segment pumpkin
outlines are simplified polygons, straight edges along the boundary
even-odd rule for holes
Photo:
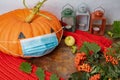
[[[18,9],[8,12],[4,14],[0,15],[0,51],[1,51],[8,54],[15,56],[19,56],[24,57],[23,54],[20,42],[21,39],[24,38],[26,39],[38,36],[40,36],[51,33],[51,30],[55,32],[57,36],[59,43],[62,35],[62,30],[61,30],[62,28],[60,23],[56,16],[55,16],[49,12],[40,10],[39,12],[39,7],[40,9],[41,5],[46,1],[44,0],[44,2],[39,2],[39,4],[38,4],[32,9],[24,8],[26,9]],[[40,14],[39,13],[44,15],[37,15]]]

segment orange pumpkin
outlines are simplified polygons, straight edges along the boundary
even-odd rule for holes
[[[60,23],[58,19],[52,14],[46,11],[41,11],[40,9],[39,13],[42,14],[43,14],[50,18],[50,20],[43,16],[37,15],[38,13],[34,15],[31,21],[27,22],[25,21],[31,13],[30,9],[16,9],[18,10],[11,11],[2,15],[0,15],[0,51],[1,51],[8,54],[15,56],[20,56],[24,57],[23,54],[20,42],[20,38],[19,38],[21,34],[24,38],[25,36],[25,39],[30,38],[37,36],[42,36],[42,35],[51,33],[51,29],[55,32],[57,32],[58,31],[60,32],[56,33],[58,40],[60,43],[60,39],[62,35],[62,30],[60,31],[59,30],[62,28]]]

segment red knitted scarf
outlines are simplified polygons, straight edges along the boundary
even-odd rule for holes
[[[35,72],[37,67],[33,65],[32,66],[32,73],[30,74],[25,73],[20,70],[19,68],[21,63],[24,62],[25,62],[25,60],[21,58],[15,57],[5,54],[1,52],[0,53],[0,80],[38,80],[37,75],[36,77]],[[45,72],[45,76],[46,74],[45,79],[46,80],[50,80],[51,73],[46,71]],[[60,80],[64,80],[62,79],[60,78]]]
[[[88,33],[84,31],[76,30],[73,34],[73,32],[64,31],[64,36],[73,36],[74,37],[76,41],[76,45],[79,47],[81,47],[83,43],[83,42],[87,41],[88,42],[93,42],[97,44],[101,47],[101,50],[104,50],[105,47],[107,47],[111,46],[112,42],[112,41],[103,36],[99,36],[91,34]]]

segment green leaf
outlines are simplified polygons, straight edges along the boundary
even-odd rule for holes
[[[81,76],[79,80],[88,80],[89,76],[90,77],[89,73],[83,72],[81,72],[80,76],[81,74]]]
[[[88,80],[89,76],[90,77],[89,73],[85,72],[75,72],[71,74],[69,80]]]
[[[113,38],[120,38],[120,34],[113,34]]]
[[[120,21],[114,21],[113,26],[112,24],[113,28],[111,32],[113,33],[113,38],[120,38]]]
[[[113,65],[114,69],[115,72],[119,74],[120,74],[120,70],[119,66],[115,65]]]
[[[44,80],[45,77],[44,70],[42,70],[39,66],[36,71],[36,74],[39,79],[40,80]]]
[[[30,74],[32,69],[31,64],[27,62],[22,62],[20,66],[20,70],[26,73]]]
[[[94,51],[92,52],[96,53],[100,51],[100,47],[95,43],[88,43],[86,44],[88,48],[88,49]]]
[[[89,51],[93,51],[95,53],[99,52],[101,48],[95,43],[84,42],[81,48],[80,47],[80,52],[85,52],[87,56],[88,54],[89,56]]]
[[[56,74],[52,74],[50,77],[50,80],[59,80],[59,79]]]
[[[106,76],[102,78],[104,79],[102,80],[108,80],[108,77]]]
[[[110,78],[116,78],[117,79],[119,75],[117,74],[119,73],[116,73],[114,68],[113,65],[110,64],[108,67],[108,71],[107,76]]]
[[[86,46],[84,43],[80,49],[80,52],[83,52],[87,54],[85,55],[89,55],[89,51]]]
[[[100,55],[96,53],[94,55],[95,60],[96,59],[98,59]]]
[[[120,33],[120,29],[119,31],[120,27],[120,21],[114,21],[113,26],[113,31],[111,32],[116,33]]]
[[[99,73],[101,69],[100,66],[94,66],[93,65],[91,74]]]
[[[112,44],[113,49],[115,50],[117,54],[120,54],[120,41],[117,42]]]
[[[86,59],[90,62],[91,65],[94,61],[94,60],[91,56]]]
[[[75,72],[70,75],[70,80],[79,80],[80,78],[80,72]]]

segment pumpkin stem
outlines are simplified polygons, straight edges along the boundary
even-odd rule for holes
[[[38,2],[36,6],[33,6],[35,7],[31,10],[31,14],[29,16],[28,14],[28,18],[27,16],[25,21],[29,23],[31,22],[35,15],[36,14],[40,11],[39,10],[45,1],[48,1],[46,0],[41,1],[43,2]]]
[[[25,2],[25,0],[23,0],[23,4],[25,8],[29,8],[28,7]]]

